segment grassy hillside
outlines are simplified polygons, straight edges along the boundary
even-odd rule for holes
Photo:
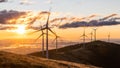
[[[58,49],[57,53],[55,50],[51,50],[49,51],[50,55],[50,58],[53,59],[60,60],[64,60],[74,62],[86,64],[91,64],[93,65],[102,67],[107,68],[120,68],[120,45],[118,44],[111,43],[107,42],[99,41],[95,41],[87,43],[83,44],[80,44],[72,45],[62,48]],[[43,57],[46,57],[40,53],[42,52],[37,52],[35,53],[29,54],[31,55]]]
[[[47,59],[42,58],[33,56],[21,55],[19,55],[11,53],[1,51],[0,54],[0,68],[98,68],[90,65],[79,64],[70,62],[63,61],[59,61]]]

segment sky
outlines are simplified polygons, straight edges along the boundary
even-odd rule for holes
[[[19,3],[22,3],[22,0],[8,0],[8,2],[2,3],[1,2],[0,7],[1,5],[0,10],[8,9],[6,10],[12,10],[10,9],[17,10],[21,10],[19,11],[24,10],[22,11],[27,10],[38,11],[42,11],[47,10],[51,7],[49,6],[52,6],[52,12],[60,12],[67,13],[73,15],[80,15],[78,16],[85,15],[96,14],[100,14],[105,15],[113,13],[117,13],[119,14],[120,12],[119,11],[120,1],[118,0],[73,0],[75,1],[71,0],[72,1],[66,0],[28,0],[28,3],[20,5],[22,4]]]
[[[96,16],[90,19],[91,20],[99,20],[99,19],[112,14],[118,14],[114,16],[120,18],[120,10],[119,8],[120,4],[120,0],[8,0],[8,2],[1,2],[0,5],[0,11],[5,10],[13,10],[21,12],[24,11],[24,12],[31,11],[36,13],[42,11],[48,11],[50,7],[52,7],[51,12],[52,12],[51,17],[52,18],[66,17],[71,19],[71,17],[78,18],[87,17],[91,15],[95,15]],[[99,39],[104,38],[102,39],[107,38],[107,37],[110,32],[112,40],[113,39],[120,39],[120,35],[119,37],[120,32],[119,29],[120,29],[120,25],[106,25],[108,26],[104,25],[106,26],[96,26],[97,30],[97,38]],[[59,35],[66,39],[72,40],[73,41],[80,40],[80,37],[83,33],[83,27],[76,27],[64,29],[61,29],[56,27],[52,29]],[[30,35],[24,34],[24,37],[23,35],[12,32],[10,32],[6,30],[0,30],[0,34],[1,34],[0,38],[2,39],[13,38],[36,38],[39,33],[37,33],[34,35]],[[92,29],[95,27],[86,27],[86,33],[89,37],[90,39],[90,32],[94,30]],[[64,24],[69,23],[70,20],[66,22],[63,22]],[[71,24],[72,22],[76,23],[77,22],[72,20]],[[85,20],[86,22],[86,19]],[[77,21],[78,23],[78,20]]]

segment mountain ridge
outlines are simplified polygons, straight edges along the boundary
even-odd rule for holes
[[[56,53],[55,49],[51,50],[49,50],[49,58],[52,59],[59,60],[63,60],[73,62],[85,64],[88,64],[97,66],[107,68],[119,68],[120,66],[120,62],[119,64],[120,58],[119,59],[120,55],[120,44],[118,44],[107,42],[97,40],[97,41],[90,42],[83,44],[85,43],[72,45],[58,49]],[[43,56],[41,52],[38,52],[29,54],[30,55],[41,57],[46,57],[44,56]]]

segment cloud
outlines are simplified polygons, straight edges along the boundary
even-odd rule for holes
[[[39,13],[42,14],[46,14],[51,13],[47,11],[43,11]]]
[[[2,10],[4,11],[0,11],[0,24],[15,24],[16,23],[15,20],[16,19],[20,17],[22,17],[20,16],[27,14],[24,12],[20,12],[12,10],[8,11],[6,10]],[[9,20],[13,20],[15,22],[8,22]]]
[[[0,30],[13,29],[17,28],[13,26],[1,26],[2,25],[8,25],[12,24],[14,25],[19,24],[34,25],[37,21],[38,23],[45,22],[41,25],[47,24],[45,23],[47,19],[48,13],[51,13],[47,11],[35,12],[37,13],[35,13],[31,11],[22,11],[8,10],[10,11],[6,10],[1,10],[3,11],[0,11]],[[96,15],[91,15],[87,17],[80,17],[82,18],[76,17],[64,17],[56,18],[52,18],[49,22],[51,25],[52,26],[54,25],[60,28],[74,28],[86,26],[90,27],[95,26],[102,26],[115,25],[120,24],[120,22],[115,21],[111,20],[113,21],[108,20],[110,21],[104,21],[106,18],[109,18],[114,16],[118,14],[112,14],[108,16],[107,16],[101,19],[105,19],[102,21],[100,20],[92,20],[88,22],[86,19],[90,19],[94,17],[96,17]],[[35,27],[34,29],[38,29],[39,28]],[[29,27],[32,29],[33,29],[33,27]],[[39,25],[35,25],[37,26]]]
[[[22,5],[30,5],[35,3],[35,2],[27,0],[23,0],[19,3]]]
[[[26,23],[31,24],[33,24],[36,20],[41,19],[43,18],[41,17],[46,17],[44,16],[50,12],[45,11],[37,12],[39,13],[27,12],[21,12],[13,10],[8,10],[10,11],[5,10],[1,10],[3,11],[0,11],[0,24],[28,24]]]
[[[10,30],[17,29],[17,27],[9,26],[7,27],[0,27],[0,30]]]
[[[31,11],[25,11],[21,12],[23,11],[8,10],[3,10],[1,11],[0,12],[0,26],[3,25],[9,25],[13,24],[11,25],[21,24],[25,24],[29,25],[33,24],[37,21],[40,20],[38,21],[42,20],[46,20],[47,16],[46,15],[50,12],[45,11],[37,12],[35,13]],[[13,29],[15,27],[13,26],[2,26],[0,29],[3,30],[9,29]]]
[[[58,27],[60,28],[64,28],[62,29],[69,28],[76,28],[81,26],[85,26],[83,25],[87,23],[83,21],[84,22],[77,22],[67,23],[60,26]]]
[[[105,20],[111,17],[118,15],[119,14],[113,14],[109,15],[99,20]]]
[[[67,17],[55,18],[50,21],[52,23],[57,22],[62,20],[63,21],[70,21],[74,22],[79,21],[87,20],[97,16],[98,15],[93,14],[95,15],[91,15],[87,17]]]
[[[0,30],[8,30],[17,29],[17,26],[15,25],[0,25]]]
[[[5,2],[7,2],[7,0],[0,0],[0,3]]]
[[[82,21],[78,22],[67,23],[60,26],[58,27],[63,29],[68,28],[74,28],[87,26],[87,27],[100,26],[107,26],[120,24],[120,22],[114,21],[104,21],[98,22],[97,20],[93,20],[89,22]]]
[[[112,14],[108,16],[102,18],[100,18],[105,20],[100,21],[102,20],[90,20],[92,18],[98,16],[94,14],[92,15],[91,15],[87,17],[80,17],[82,18],[76,17],[66,17],[54,18],[49,21],[50,24],[51,22],[52,26],[56,26],[63,29],[68,28],[74,28],[87,26],[88,27],[101,26],[105,26],[116,25],[120,24],[120,22],[118,21],[116,21],[112,18],[114,20],[110,20],[111,18],[111,17],[115,16],[116,15],[118,14]],[[44,14],[48,14],[49,12],[44,11],[40,13],[41,15]],[[110,18],[110,19],[106,21],[105,19],[107,18]],[[33,29],[39,29],[37,27]],[[88,20],[89,19],[89,22]]]
[[[63,17],[61,18],[55,18],[50,21],[52,23],[63,20],[67,20],[67,17]]]

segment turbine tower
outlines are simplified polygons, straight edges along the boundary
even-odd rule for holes
[[[58,46],[58,39],[61,37],[57,35],[55,35],[55,40],[54,38],[53,43],[55,41],[56,52],[57,52]]]
[[[48,39],[48,35],[49,31],[55,35],[57,34],[53,32],[49,27],[49,23],[50,13],[51,9],[49,9],[49,11],[46,23],[45,28],[40,29],[42,30],[46,30],[46,58],[49,58],[49,54],[48,49],[49,51],[48,46],[49,46],[48,43],[49,42]]]
[[[46,24],[46,58],[49,58],[48,47],[48,25],[50,14],[49,12],[48,14],[48,18]],[[49,9],[49,11],[50,11],[50,10]]]
[[[58,39],[61,38],[61,37],[56,34],[55,37],[56,38],[52,41],[55,42],[56,51],[57,53],[58,45]],[[59,26],[62,21],[62,18],[59,23],[56,25],[55,24],[56,27]]]
[[[97,28],[93,28],[94,32],[94,41],[96,41],[96,34]]]
[[[91,43],[93,40],[93,34],[92,30],[90,34],[91,38]]]
[[[110,36],[111,36],[109,31],[108,38],[108,42],[110,42]]]
[[[42,34],[38,36],[38,38],[34,41],[36,42],[42,35],[42,53],[44,56],[44,36],[45,34],[43,30],[41,30],[41,32]]]

